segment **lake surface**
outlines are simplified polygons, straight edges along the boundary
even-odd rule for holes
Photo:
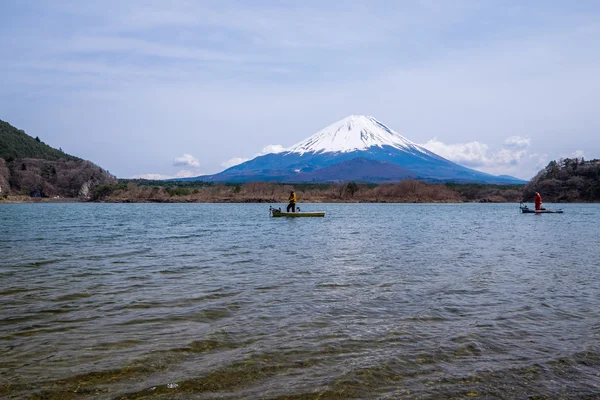
[[[600,204],[563,204],[564,214],[523,215],[514,204],[300,204],[303,211],[326,210],[326,218],[270,218],[265,204],[0,204],[0,397],[10,399],[33,398],[56,399],[242,399],[346,399],[549,398],[600,399]]]

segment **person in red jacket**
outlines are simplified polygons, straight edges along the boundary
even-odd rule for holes
[[[535,204],[535,210],[538,211],[542,210],[541,203],[542,205],[542,198],[538,191],[536,192],[534,200]]]

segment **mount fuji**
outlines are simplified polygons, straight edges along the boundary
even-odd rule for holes
[[[222,182],[274,181],[291,183],[310,182],[318,183],[331,182],[359,181],[372,183],[393,182],[411,178],[432,182],[463,182],[505,184],[519,184],[525,182],[509,176],[496,176],[467,168],[446,159],[412,142],[386,126],[373,117],[360,115],[351,115],[324,128],[308,138],[280,152],[263,155],[227,169],[217,174],[181,179],[186,181],[195,180]]]

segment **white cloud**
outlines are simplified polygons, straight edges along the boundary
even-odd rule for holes
[[[191,155],[186,153],[179,157],[175,158],[173,165],[176,166],[183,166],[198,167],[201,165],[200,164],[199,160],[195,157]]]
[[[449,160],[465,166],[493,174],[499,175],[504,174],[525,178],[532,176],[542,167],[546,164],[547,154],[542,155],[535,153],[530,153],[531,139],[518,136],[513,136],[506,139],[501,148],[495,151],[490,150],[489,146],[483,143],[476,141],[465,143],[447,144],[434,138],[421,145],[431,151]]]
[[[273,145],[268,145],[264,147],[260,153],[256,154],[253,158],[264,155],[274,153],[279,153],[285,151],[285,149],[282,145],[277,144]],[[238,165],[245,162],[250,160],[252,158],[235,157],[221,163],[221,166],[227,169],[233,166]]]
[[[489,149],[488,146],[477,141],[465,143],[451,144],[447,144],[434,138],[421,145],[427,149],[451,161],[467,166],[475,167],[484,165],[488,158],[487,153]]]
[[[221,163],[220,165],[226,169],[236,165],[238,165],[245,162],[249,160],[248,158],[235,157]]]
[[[131,177],[130,179],[138,179],[157,180],[163,180],[172,178],[171,176],[162,174],[154,173],[149,173],[145,174],[140,174],[132,176]]]
[[[188,170],[181,170],[174,174],[175,175],[170,175],[155,173],[140,174],[132,176],[130,179],[138,179],[159,180],[163,180],[177,178],[182,178],[193,177],[203,175],[202,173],[199,173]]]
[[[286,149],[281,145],[275,144],[277,145],[269,145],[263,148],[261,152],[256,156],[263,155],[273,153],[279,153],[284,151]]]
[[[586,153],[582,150],[577,150],[574,152],[562,158],[582,158],[587,159]]]
[[[174,177],[177,178],[181,178],[192,177],[200,175],[202,175],[203,174],[193,171],[185,170],[181,170],[175,174]]]
[[[513,136],[508,138],[507,138],[504,143],[505,147],[524,148],[528,148],[530,145],[531,141],[529,138],[525,138],[517,136]]]

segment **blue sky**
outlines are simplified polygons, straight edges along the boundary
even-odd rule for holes
[[[270,149],[291,146],[330,124],[351,114],[372,115],[405,137],[459,163],[483,171],[529,179],[550,160],[566,157],[600,158],[600,50],[600,4],[596,1],[379,1],[151,1],[4,0],[0,2],[0,118],[51,145],[99,164],[119,177],[147,176],[166,177],[215,173],[236,162],[253,157]]]

